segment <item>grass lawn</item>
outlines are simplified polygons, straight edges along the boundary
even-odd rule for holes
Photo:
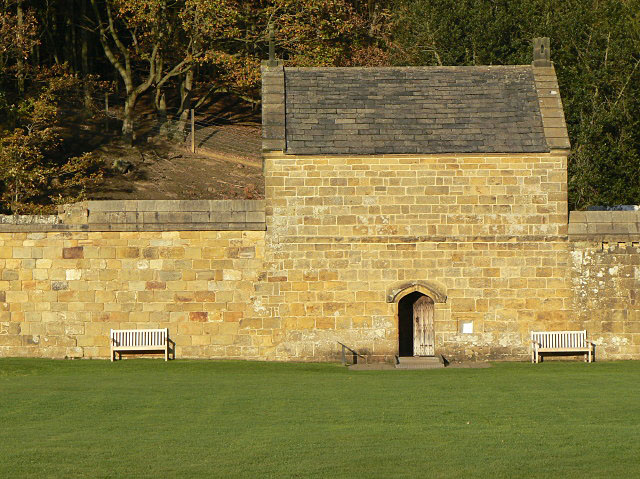
[[[439,477],[640,477],[640,362],[585,363],[550,361],[542,364],[500,363],[489,369],[464,369],[350,372],[338,365],[324,364],[194,361],[128,360],[112,364],[105,361],[62,361],[27,359],[0,359],[0,477],[309,477],[392,478]]]

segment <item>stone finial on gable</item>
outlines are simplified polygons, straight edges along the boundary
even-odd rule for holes
[[[547,67],[551,66],[550,53],[550,39],[547,37],[543,37],[534,39],[533,60],[533,66],[540,67]]]
[[[268,36],[269,58],[266,64],[270,67],[275,67],[279,64],[275,57],[275,37],[273,24],[270,23],[268,27]]]

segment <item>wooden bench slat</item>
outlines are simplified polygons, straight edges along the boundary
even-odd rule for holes
[[[164,351],[164,346],[150,345],[152,346],[143,346],[137,345],[139,346],[114,346],[113,349],[115,351],[120,351],[149,350]]]
[[[586,352],[591,348],[585,348],[577,347],[579,348],[562,347],[558,347],[556,348],[538,348],[539,353],[540,352],[564,352],[562,351],[570,352],[575,351],[579,352],[583,351]]]

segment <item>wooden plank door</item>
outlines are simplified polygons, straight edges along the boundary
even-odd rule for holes
[[[414,332],[414,356],[435,356],[435,347],[434,320],[434,303],[432,299],[427,296],[422,296],[413,304]]]

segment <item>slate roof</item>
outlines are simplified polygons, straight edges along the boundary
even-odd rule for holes
[[[532,66],[480,66],[476,67],[399,67],[377,68],[284,68],[286,152],[292,154],[385,154],[454,153],[518,153],[550,151],[545,136]]]

